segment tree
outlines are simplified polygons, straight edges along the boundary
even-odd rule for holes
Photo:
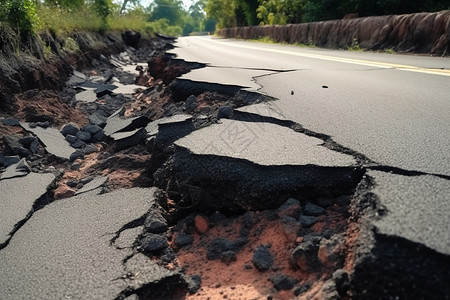
[[[184,26],[184,20],[185,12],[183,8],[181,0],[155,0],[151,8],[151,12],[150,21],[155,21],[160,19],[164,19],[168,20],[168,25],[172,26],[176,25],[182,27]]]
[[[62,8],[75,8],[83,6],[85,3],[85,1],[83,0],[45,0],[44,2],[45,4],[51,6],[49,5],[56,6]]]
[[[138,0],[124,0],[122,4],[121,8],[119,12],[121,14],[125,11],[128,4],[130,3],[136,6],[137,5],[139,5],[140,1]]]
[[[217,20],[217,27],[222,28],[231,27],[235,27],[237,24],[235,15],[236,5],[236,0],[207,0],[205,8],[208,18]]]
[[[32,0],[7,0],[2,4],[2,8],[0,11],[0,17],[6,21],[9,25],[20,33],[22,37],[26,37],[31,34],[32,34],[36,26],[39,22],[38,16],[36,15],[35,4]]]

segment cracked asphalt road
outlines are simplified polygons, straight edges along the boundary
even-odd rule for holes
[[[387,211],[383,219],[369,222],[381,233],[390,236],[405,238],[446,255],[450,254],[449,235],[450,214],[448,210],[450,170],[450,140],[448,136],[450,129],[450,97],[448,92],[450,87],[450,59],[431,57],[317,49],[220,39],[211,37],[180,38],[171,52],[181,59],[207,64],[206,68],[186,74],[181,79],[228,84],[231,72],[239,79],[243,87],[258,85],[258,91],[278,99],[266,108],[260,104],[254,111],[292,121],[315,133],[328,136],[336,143],[366,157],[369,163],[362,167],[379,170],[367,173],[375,182],[374,190],[378,204]],[[266,139],[270,134],[261,133],[256,141]],[[249,74],[248,69],[256,73],[259,69],[260,75]]]
[[[142,230],[138,230],[123,228],[124,224],[128,224],[146,214],[154,203],[153,189],[134,188],[118,190],[114,192],[100,195],[94,191],[63,200],[54,202],[33,214],[26,224],[16,233],[8,246],[0,251],[0,291],[3,299],[114,299],[129,287],[138,288],[143,284],[169,276],[171,272],[139,253],[133,254],[132,245]],[[125,280],[127,274],[136,274],[133,279]],[[119,239],[112,241],[117,234]]]

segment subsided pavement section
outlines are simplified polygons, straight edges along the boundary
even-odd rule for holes
[[[189,135],[176,141],[175,144],[188,149],[198,155],[215,155],[247,160],[260,165],[312,165],[330,167],[352,166],[356,164],[355,160],[350,156],[333,151],[321,146],[322,140],[302,134],[288,128],[274,124],[245,122],[225,119],[221,119],[219,124],[214,124],[205,128],[195,131]]]
[[[26,220],[33,213],[33,206],[38,199],[47,193],[47,189],[51,183],[55,180],[55,175],[48,173],[46,174],[30,173],[26,176],[22,177],[11,178],[0,180],[0,189],[1,193],[0,202],[0,249],[11,238],[11,234],[16,230],[18,225]]]
[[[148,284],[166,278],[174,273],[160,266],[138,253],[132,258],[133,253],[132,246],[139,232],[125,226],[144,216],[154,203],[154,189],[135,188],[127,190],[119,190],[104,194],[86,193],[64,200],[54,202],[35,213],[29,220],[14,236],[7,247],[0,252],[0,290],[2,299],[114,299],[127,289],[138,289],[142,283]],[[120,243],[121,247],[115,247],[115,242]],[[133,280],[126,274],[133,274]],[[131,238],[127,232],[131,230]],[[128,259],[130,263],[123,263]]]
[[[375,194],[384,212],[383,217],[373,223],[380,234],[396,236],[427,246],[427,247],[443,254],[450,255],[450,203],[448,200],[448,191],[450,191],[450,181],[437,177],[428,175],[408,177],[394,174],[376,171],[369,171],[368,175],[375,179],[376,184],[371,191]]]

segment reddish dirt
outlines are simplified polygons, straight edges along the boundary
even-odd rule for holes
[[[198,106],[196,110],[197,111],[201,111],[202,108],[207,107],[218,107],[222,105],[224,101],[225,102],[229,100],[229,97],[215,92],[204,92],[197,97]]]
[[[18,106],[18,111],[16,117],[22,120],[29,122],[49,121],[52,126],[59,126],[69,122],[73,122],[81,126],[89,123],[88,122],[87,118],[77,110],[73,108],[68,104],[64,103],[56,92],[47,90],[38,92],[36,89],[36,93],[31,93],[34,91],[29,91],[30,94],[26,93],[16,95],[16,103]]]
[[[165,55],[156,56],[151,58],[148,63],[150,75],[158,79],[162,79],[165,84],[169,84],[178,77],[191,71],[191,69],[183,63],[178,65],[170,65],[171,58]]]
[[[255,224],[248,235],[249,241],[237,254],[237,260],[228,265],[220,260],[208,260],[206,256],[206,246],[214,239],[218,237],[225,237],[231,240],[236,240],[239,236],[244,217],[237,217],[232,223],[228,220],[220,222],[204,234],[194,233],[194,243],[190,246],[180,249],[177,255],[177,262],[179,266],[185,268],[188,275],[201,275],[202,283],[200,290],[193,295],[189,295],[186,299],[267,299],[270,295],[274,299],[294,299],[293,290],[283,291],[276,291],[269,279],[276,274],[283,274],[299,280],[299,285],[309,283],[313,287],[302,297],[309,297],[316,298],[315,294],[321,289],[314,286],[321,285],[322,280],[330,276],[320,270],[314,272],[304,273],[300,270],[294,271],[289,264],[289,255],[296,246],[296,243],[288,241],[284,234],[280,220],[268,220],[263,213],[251,213]],[[267,245],[271,245],[269,250],[274,258],[274,264],[272,269],[264,272],[258,271],[252,264],[254,249],[260,245]]]

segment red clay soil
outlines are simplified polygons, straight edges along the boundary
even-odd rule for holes
[[[98,158],[103,151],[99,152],[90,154],[85,156],[84,160],[78,159],[74,163],[80,163],[80,168],[73,170],[69,169],[65,171],[54,193],[55,199],[60,199],[73,196],[77,189],[68,187],[66,182],[73,180],[77,181],[90,176],[108,176],[108,181],[105,188],[112,190],[123,188],[129,188],[142,186],[141,177],[145,170],[146,165],[151,156],[148,154],[123,153],[126,151],[121,151],[106,159],[100,160]],[[100,144],[96,144],[97,148],[102,149],[104,147]]]
[[[321,288],[326,279],[330,278],[331,274],[335,269],[324,267],[318,270],[306,272],[292,269],[289,263],[289,258],[293,249],[302,241],[301,237],[295,242],[289,241],[284,234],[280,219],[271,220],[267,218],[265,214],[260,212],[250,212],[255,223],[252,227],[248,236],[248,242],[237,254],[237,260],[228,264],[218,260],[208,260],[206,255],[208,243],[219,237],[224,237],[230,240],[238,240],[244,216],[238,217],[231,222],[227,220],[220,222],[203,234],[197,233],[193,234],[194,240],[192,245],[182,248],[178,251],[176,261],[179,266],[185,269],[188,275],[200,275],[202,279],[201,287],[194,295],[188,295],[185,299],[291,299],[295,298],[293,289],[285,291],[277,291],[270,280],[273,275],[280,274],[287,275],[299,281],[298,285],[308,284],[312,285],[308,292],[300,295],[298,299],[322,299]],[[321,218],[323,222],[318,222],[312,229],[318,233],[322,232],[326,228],[343,232],[347,226],[345,216],[329,209],[327,214]],[[259,245],[271,245],[269,249],[274,258],[274,263],[272,269],[263,272],[259,271],[253,266],[252,261],[254,251]]]
[[[79,111],[75,109],[68,104],[64,103],[56,92],[46,90],[42,91],[33,90],[22,94],[16,95],[16,103],[18,107],[17,117],[22,120],[29,122],[38,122],[49,121],[50,125],[54,127],[62,125],[69,122],[73,122],[81,126],[88,124],[87,118]]]

